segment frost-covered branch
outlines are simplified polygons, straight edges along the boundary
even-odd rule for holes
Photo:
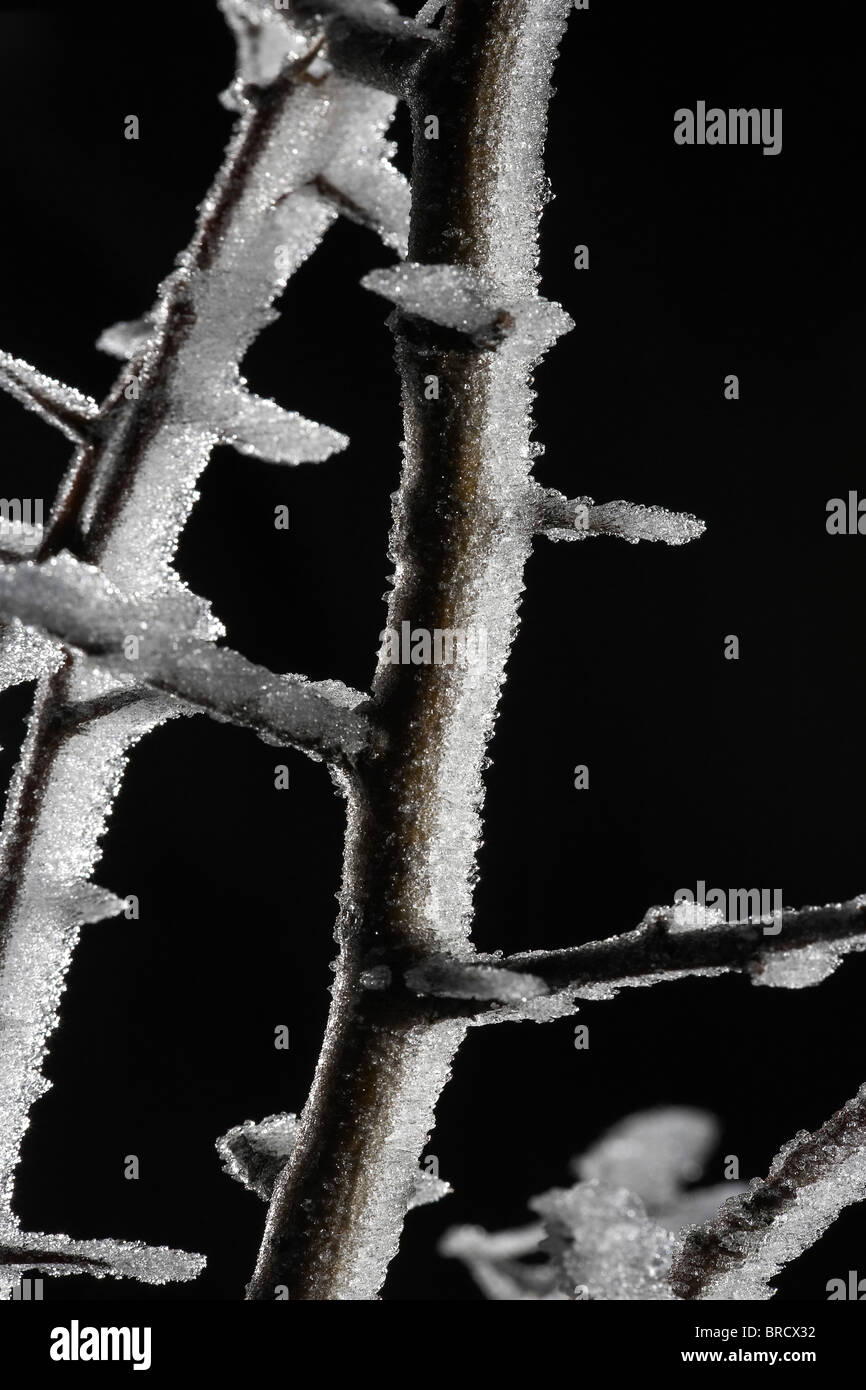
[[[815,984],[832,973],[844,955],[866,948],[866,894],[846,902],[784,910],[773,921],[753,920],[730,922],[713,920],[712,909],[706,909],[706,925],[687,926],[689,914],[673,909],[652,909],[639,927],[622,935],[564,950],[524,952],[507,958],[503,963],[543,979],[553,991],[573,991],[585,998],[610,997],[619,988],[694,975],[714,975],[729,972],[747,973],[755,984],[797,988]]]
[[[703,533],[702,521],[657,507],[567,498],[531,479],[533,369],[572,321],[539,293],[537,230],[544,194],[542,155],[552,67],[572,0],[448,0],[440,27],[404,19],[385,0],[295,0],[287,15],[264,0],[219,0],[238,42],[238,76],[223,101],[239,115],[235,132],[188,246],[147,314],[105,330],[98,344],[125,365],[101,405],[0,353],[0,383],[79,445],[37,554],[16,533],[0,567],[0,683],[38,679],[34,713],[10,791],[0,844],[0,1265],[168,1279],[196,1277],[199,1255],[21,1232],[12,1211],[13,1178],[31,1106],[47,1087],[40,1066],[80,927],[118,912],[122,900],[92,882],[100,844],[131,746],[166,719],[199,710],[330,761],[349,802],[331,1014],[310,1095],[300,1117],[284,1113],[233,1128],[217,1145],[230,1174],[270,1204],[249,1298],[376,1299],[410,1208],[443,1195],[448,1186],[418,1168],[440,1094],[469,1025],[569,1015],[580,999],[611,999],[619,988],[741,970],[756,982],[795,988],[825,979],[845,953],[866,947],[866,898],[742,923],[654,908],[634,932],[566,950],[480,956],[469,939],[485,765],[517,619],[525,564],[539,533],[555,540],[602,534],[681,545]],[[391,303],[407,441],[389,548],[395,571],[387,626],[483,635],[485,662],[394,663],[383,647],[370,698],[337,684],[276,675],[217,645],[223,627],[174,571],[173,557],[213,446],[229,442],[242,455],[284,464],[321,461],[347,444],[342,435],[248,391],[241,365],[287,282],[339,214],[372,228],[405,259],[362,282]],[[710,1144],[708,1119],[677,1110],[637,1122],[586,1157],[577,1187],[537,1199],[541,1225],[497,1238],[465,1233],[451,1243],[504,1296],[572,1297],[582,1270],[604,1298],[623,1281],[655,1298],[675,1297],[665,1275],[684,1214],[714,1210],[717,1191],[683,1192],[684,1161]],[[779,1192],[752,1195],[684,1247],[677,1274],[701,1298],[753,1257],[757,1210],[769,1236],[752,1262],[758,1283],[780,1250],[773,1212],[792,1213],[807,1185],[821,1193],[820,1213],[843,1204],[818,1151],[820,1135],[785,1150],[770,1175]],[[862,1191],[861,1096],[828,1135],[849,1190]],[[412,206],[385,136],[399,94],[408,100],[414,135]],[[528,1273],[518,1262],[544,1234],[552,1268]],[[802,1236],[823,1228],[809,1211]]]
[[[87,657],[92,668],[145,688],[143,695],[156,691],[176,698],[218,720],[253,729],[268,742],[297,748],[330,761],[352,762],[378,737],[367,717],[355,710],[365,697],[335,681],[314,683],[299,675],[278,675],[183,628],[184,614],[165,602],[140,603],[123,597],[94,567],[84,566],[65,553],[43,564],[0,565],[0,616],[17,620]],[[134,698],[134,691],[119,691],[126,704]]]
[[[195,497],[195,485],[216,442],[236,441],[241,449],[272,459],[319,460],[346,443],[342,436],[246,395],[238,367],[255,337],[275,318],[274,301],[338,215],[334,202],[320,194],[315,181],[322,175],[341,188],[344,180],[366,201],[385,241],[399,246],[405,239],[407,201],[403,182],[390,164],[391,148],[383,138],[394,111],[394,99],[336,75],[319,56],[318,46],[283,24],[267,31],[282,48],[251,56],[227,98],[240,119],[213,189],[203,204],[193,241],[161,288],[148,334],[128,343],[136,352],[101,410],[103,437],[99,450],[83,450],[67,477],[43,555],[68,547],[83,559],[98,560],[122,590],[141,593],[178,585],[169,563]]]
[[[110,1275],[116,1278],[130,1278],[150,1284],[192,1280],[200,1274],[206,1262],[202,1256],[168,1248],[147,1246],[141,1243],[106,1240],[80,1241],[65,1236],[23,1232],[13,1225],[0,1225],[0,1300],[9,1299],[22,1274],[32,1269],[51,1276],[86,1274],[98,1278]]]
[[[235,652],[193,639],[160,648],[144,661],[144,679],[149,688],[174,696],[193,709],[206,713],[218,721],[252,729],[266,742],[295,749],[338,766],[351,765],[380,739],[380,732],[358,708],[367,697],[337,681],[312,682],[300,675],[276,675]],[[113,660],[116,671],[126,662],[120,655]]]
[[[94,432],[93,423],[100,411],[97,403],[85,395],[43,374],[24,361],[0,350],[0,387],[47,422],[57,427],[70,438],[78,442],[88,439]]]
[[[552,540],[578,540],[591,535],[607,535],[619,537],[633,543],[643,540],[663,542],[670,545],[682,545],[701,536],[706,524],[689,513],[675,513],[660,507],[616,501],[596,505],[591,497],[569,499],[556,490],[538,487],[535,491],[538,533]]]
[[[442,1254],[462,1259],[488,1298],[514,1300],[768,1300],[777,1292],[770,1284],[783,1267],[813,1245],[847,1206],[866,1199],[866,1086],[813,1134],[802,1131],[775,1156],[766,1180],[756,1179],[747,1185],[727,1180],[704,1187],[686,1187],[700,1175],[720,1136],[720,1126],[706,1113],[678,1107],[644,1112],[624,1119],[570,1165],[579,1182],[534,1197],[529,1206],[541,1217],[541,1225],[492,1233],[466,1226],[448,1232],[440,1247]]]
[[[153,655],[153,684],[182,688],[213,713],[277,724],[285,716],[302,722],[301,741],[314,742],[336,720],[351,732],[353,699],[340,689],[285,684],[253,694],[249,681],[258,673],[241,658],[194,645],[213,642],[223,631],[205,603],[189,593],[171,566],[178,539],[196,499],[196,484],[215,443],[232,441],[241,452],[284,462],[322,459],[345,443],[342,436],[247,394],[239,368],[252,341],[275,317],[274,301],[338,215],[338,206],[317,187],[322,177],[352,200],[395,249],[406,246],[407,192],[383,135],[395,109],[393,100],[336,74],[310,40],[257,0],[221,0],[239,40],[238,77],[224,100],[239,116],[224,163],[201,209],[192,242],[160,289],[155,307],[143,321],[104,335],[107,348],[130,360],[99,407],[11,358],[1,360],[6,387],[81,442],[61,487],[37,559],[50,561],[65,551],[98,568],[115,593],[175,614],[183,637]],[[129,674],[102,654],[100,663],[12,625],[0,653],[22,655],[21,669],[40,676],[29,730],[8,796],[0,846],[0,1217],[14,1224],[11,1208],[14,1174],[31,1106],[48,1087],[40,1067],[81,924],[105,914],[107,896],[90,881],[108,816],[133,743],[166,719],[187,711],[179,699],[146,691],[129,701]],[[50,593],[41,590],[28,619],[42,624]],[[8,593],[23,601],[21,572],[6,576]],[[40,586],[49,576],[31,569],[26,584]],[[79,632],[83,646],[92,651],[94,633]],[[76,620],[66,606],[61,627]],[[232,687],[215,690],[227,673]]]
[[[414,135],[410,264],[372,282],[399,306],[392,320],[403,395],[407,458],[395,503],[390,552],[396,568],[387,625],[485,632],[487,666],[390,664],[383,652],[372,690],[377,717],[388,732],[388,748],[365,761],[352,788],[338,936],[341,953],[325,1044],[291,1157],[277,1182],[249,1298],[270,1300],[279,1284],[295,1299],[375,1298],[397,1244],[437,1100],[467,1025],[394,990],[363,989],[364,968],[375,951],[387,970],[434,955],[467,958],[484,760],[495,717],[535,525],[529,469],[533,367],[570,320],[538,297],[537,236],[543,184],[541,159],[552,65],[569,10],[569,0],[451,0],[437,36],[413,71],[408,95]],[[425,119],[436,113],[440,139],[424,139]]]
[[[714,1220],[686,1231],[671,1268],[670,1284],[678,1297],[693,1300],[768,1300],[777,1291],[769,1284],[783,1267],[813,1245],[847,1206],[866,1199],[866,1085],[813,1134],[802,1131],[784,1146],[773,1160],[766,1180],[754,1180],[747,1192],[724,1203]]]
[[[801,988],[817,984],[832,973],[845,955],[866,949],[866,894],[848,902],[784,910],[774,920],[718,921],[708,909],[705,925],[688,925],[688,914],[677,908],[652,908],[641,925],[630,932],[560,950],[534,951],[476,961],[434,959],[414,966],[406,975],[407,986],[417,993],[452,1000],[488,1001],[489,1011],[479,1010],[477,1022],[494,1022],[503,1017],[545,1018],[554,1001],[564,1008],[566,1001],[610,999],[622,988],[643,987],[694,976],[712,977],[728,973],[745,973],[755,985]]]

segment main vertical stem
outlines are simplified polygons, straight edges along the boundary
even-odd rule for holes
[[[434,1110],[466,1026],[387,988],[402,968],[428,955],[467,956],[483,788],[481,776],[517,618],[533,524],[527,505],[532,368],[544,345],[519,331],[492,352],[430,322],[395,315],[396,354],[403,385],[407,456],[395,504],[391,548],[396,571],[387,626],[484,633],[487,664],[392,664],[382,655],[374,685],[375,708],[388,735],[387,748],[363,766],[351,788],[338,939],[341,952],[324,1046],[294,1152],[276,1185],[249,1299],[375,1299],[395,1251]],[[536,240],[542,183],[541,160],[551,68],[569,7],[568,0],[451,0],[439,43],[417,69],[411,101],[415,146],[410,257],[426,264],[457,264],[478,272],[509,305],[537,305]],[[429,114],[439,121],[439,139],[424,139]],[[439,395],[424,390],[433,376]]]

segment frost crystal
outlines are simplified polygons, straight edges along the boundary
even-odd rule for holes
[[[844,950],[834,948],[834,943],[816,943],[796,949],[762,953],[751,968],[752,983],[759,986],[768,986],[792,989],[806,988],[819,983],[833,974],[846,953],[866,948],[866,936],[859,943],[855,941],[844,943]]]
[[[220,441],[234,446],[239,452],[265,460],[292,464],[321,461],[346,446],[349,442],[346,436],[305,419],[296,413],[283,410],[272,401],[251,395],[239,389],[235,394],[228,393],[220,399],[211,417],[212,423],[219,428]]]
[[[639,505],[620,500],[594,506],[591,513],[591,530],[598,534],[609,534],[622,537],[632,543],[637,543],[642,540],[661,541],[669,545],[687,544],[701,535],[705,529],[704,523],[690,514],[672,513],[661,507]]]
[[[445,6],[446,0],[426,0],[416,15],[416,21],[422,24],[433,25],[439,13]]]
[[[278,1177],[293,1151],[297,1138],[299,1123],[297,1114],[281,1113],[258,1122],[248,1121],[230,1130],[215,1143],[226,1174],[266,1201],[270,1200]],[[453,1191],[448,1183],[424,1170],[417,1170],[408,1203],[409,1209],[434,1202]]]
[[[18,684],[37,679],[56,670],[62,658],[62,654],[57,644],[38,632],[24,627],[18,619],[13,619],[0,631],[0,691],[10,688]]]
[[[96,343],[97,348],[109,355],[122,360],[132,359],[144,351],[155,327],[153,319],[149,314],[135,320],[118,322],[102,332]]]
[[[408,1210],[421,1206],[431,1204],[452,1193],[453,1189],[448,1183],[434,1174],[421,1169],[416,1176],[414,1189],[409,1197]]]
[[[588,496],[569,499],[555,489],[542,488],[536,485],[534,491],[538,509],[540,533],[553,540],[575,541],[598,535],[609,535],[637,543],[643,540],[676,545],[686,544],[703,534],[706,525],[689,513],[675,513],[661,507],[619,501],[597,504]]]
[[[524,347],[541,354],[560,335],[573,327],[573,322],[559,306],[535,296],[522,301],[503,303],[496,294],[494,282],[465,266],[406,263],[393,268],[371,272],[361,280],[365,287],[389,299],[404,312],[483,340],[493,346],[506,335],[517,334]]]
[[[393,118],[395,103],[389,96],[358,84],[344,83],[341,88],[342,112],[348,130],[361,131],[361,139],[348,140],[335,147],[329,159],[323,163],[317,186],[322,196],[333,201],[338,209],[350,219],[375,229],[386,245],[405,257],[408,244],[410,192],[408,183],[392,162],[397,146],[385,139],[385,133]]]
[[[725,915],[721,908],[687,900],[680,900],[675,903],[670,911],[669,924],[669,932],[674,933],[700,928],[706,928],[723,925],[725,921]]]
[[[217,1151],[222,1159],[224,1171],[230,1176],[266,1201],[270,1199],[276,1180],[290,1155],[297,1137],[298,1119],[296,1114],[280,1113],[258,1122],[248,1121],[231,1129],[216,1142]]]

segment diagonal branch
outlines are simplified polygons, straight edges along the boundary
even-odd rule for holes
[[[23,360],[0,350],[0,387],[47,422],[58,428],[69,438],[77,442],[90,438],[94,432],[93,423],[100,410],[95,401],[75,389],[43,374]]]
[[[816,1242],[847,1205],[866,1200],[866,1085],[814,1134],[802,1132],[782,1147],[771,1164],[767,1179],[752,1183],[749,1191],[724,1203],[714,1221],[688,1229],[671,1266],[670,1281],[677,1297],[692,1300],[767,1300],[776,1294],[769,1282],[788,1264]]]
[[[205,199],[192,242],[160,290],[151,330],[130,365],[136,388],[130,393],[130,371],[123,370],[103,407],[100,447],[82,450],[73,462],[61,490],[41,559],[67,548],[82,558],[102,562],[110,578],[132,593],[178,587],[170,562],[195,497],[195,486],[215,444],[225,438],[245,439],[236,416],[256,409],[242,394],[239,366],[254,339],[275,318],[274,301],[335,220],[336,209],[317,194],[313,181],[324,165],[374,162],[393,109],[392,100],[339,78],[320,63],[317,46],[307,44],[305,53],[288,58],[268,88],[239,86],[232,98],[241,116],[211,194]],[[346,443],[342,436],[304,423],[292,461],[303,455],[304,440],[313,447],[306,456],[319,460]],[[276,457],[284,456],[285,429]]]
[[[277,675],[237,654],[184,630],[170,605],[142,604],[124,598],[95,570],[64,554],[42,564],[0,565],[0,617],[13,618],[91,659],[93,667],[145,687],[143,695],[157,690],[217,719],[252,729],[268,742],[293,747],[327,761],[349,764],[377,740],[371,721],[355,709],[366,697],[334,681],[314,683],[296,675]],[[136,696],[127,689],[117,693],[125,703]],[[72,707],[73,716],[83,723],[83,706]],[[104,696],[95,711],[105,710]]]
[[[98,561],[108,582],[146,602],[175,604],[187,651],[174,653],[203,708],[212,694],[191,642],[221,633],[206,604],[189,593],[171,566],[178,539],[196,499],[196,484],[215,443],[222,437],[296,461],[299,429],[322,458],[343,440],[268,409],[245,402],[248,419],[242,432],[235,419],[242,359],[255,338],[275,317],[274,302],[338,214],[313,184],[320,171],[352,169],[385,219],[382,236],[399,244],[401,204],[381,166],[390,154],[383,136],[393,114],[394,100],[337,76],[303,37],[283,23],[255,36],[264,8],[237,0],[222,0],[248,35],[227,102],[240,115],[222,167],[202,206],[192,241],[163,286],[145,333],[121,335],[133,356],[99,410],[98,431],[85,433],[79,416],[90,417],[94,407],[6,359],[7,376],[33,406],[58,415],[80,443],[64,480],[38,558],[46,561],[68,550],[84,561]],[[0,837],[0,1018],[4,1063],[0,1076],[0,1215],[10,1218],[14,1176],[31,1107],[48,1086],[41,1066],[82,920],[78,904],[100,854],[100,842],[132,745],[166,719],[187,711],[179,700],[148,692],[127,703],[128,673],[107,678],[105,668],[68,651],[40,680],[25,744],[11,784]],[[352,701],[336,686],[287,693],[306,721],[301,739],[314,742],[316,720],[330,728],[333,704],[349,707],[337,717],[352,729]],[[235,658],[232,673],[238,684],[228,696],[232,717],[283,718],[284,683],[275,697],[261,690],[258,708],[249,687],[250,671]]]

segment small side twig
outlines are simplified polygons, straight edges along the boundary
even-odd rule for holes
[[[171,611],[125,599],[92,567],[84,566],[65,554],[42,564],[0,565],[0,616],[18,620],[84,657],[91,668],[108,672],[133,686],[119,689],[110,710],[103,695],[90,703],[94,718],[156,691],[177,698],[192,710],[205,712],[217,720],[249,728],[271,743],[299,749],[325,761],[352,763],[380,737],[368,717],[355,709],[366,698],[335,681],[314,683],[299,675],[277,675],[251,662],[238,653],[184,631],[181,623],[170,622]],[[83,722],[82,705],[73,706],[78,722]],[[134,657],[123,649],[132,640]]]
[[[620,500],[597,504],[589,497],[570,499],[554,489],[539,488],[535,489],[538,533],[552,540],[579,540],[588,536],[608,535],[621,538],[633,543],[641,541],[659,541],[671,545],[682,545],[699,538],[706,529],[705,523],[689,513],[676,513],[661,507],[636,504]]]

